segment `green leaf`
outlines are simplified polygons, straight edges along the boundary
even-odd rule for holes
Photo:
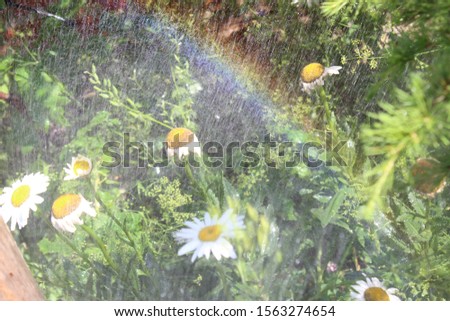
[[[51,254],[57,254],[65,256],[69,256],[73,253],[72,249],[67,245],[59,240],[56,240],[52,241],[47,238],[45,238],[38,242],[39,251],[40,250],[42,254],[46,255]]]
[[[27,69],[23,67],[18,67],[20,68],[15,69],[14,78],[19,87],[21,92],[25,92],[29,90],[30,89],[29,80],[29,73]]]
[[[345,188],[338,191],[331,200],[328,205],[323,211],[319,210],[313,211],[314,216],[319,219],[323,228],[325,228],[329,223],[336,222],[339,216],[338,213],[341,206],[343,202],[347,197],[348,189]]]
[[[0,84],[0,92],[7,94],[9,93],[9,89],[7,85],[6,84],[2,84],[1,86]]]
[[[321,6],[321,9],[324,15],[327,16],[331,16],[335,15],[345,6],[349,4],[352,0],[332,0],[324,2]]]
[[[12,57],[13,56],[7,56],[7,57],[0,59],[0,71],[4,73],[6,72],[12,68],[12,64],[14,60]]]

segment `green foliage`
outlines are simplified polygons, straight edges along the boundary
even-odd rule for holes
[[[134,102],[134,101],[127,97],[122,98],[119,93],[119,90],[112,84],[110,79],[106,79],[100,80],[97,74],[96,68],[93,64],[91,72],[84,72],[90,77],[89,79],[90,83],[94,86],[94,89],[98,92],[100,97],[107,99],[112,106],[125,109],[128,115],[139,121],[146,121],[147,123],[152,122],[170,129],[170,125],[169,125],[158,120],[151,115],[143,113],[140,109],[141,109],[142,105]]]
[[[332,1],[325,1],[321,6],[322,12],[323,10],[324,15],[328,16],[332,16],[338,14],[341,9],[346,6],[354,3],[354,1],[346,0],[336,0]]]
[[[441,120],[447,118],[450,112],[450,106],[448,102],[442,102],[436,103],[428,94],[430,89],[424,79],[418,74],[412,74],[410,84],[410,94],[399,89],[396,92],[397,100],[395,104],[381,103],[382,113],[376,114],[372,112],[371,117],[377,121],[371,126],[363,128],[362,137],[366,145],[368,155],[385,155],[386,160],[375,167],[367,173],[369,177],[375,177],[376,181],[372,187],[372,193],[366,209],[368,215],[372,214],[377,205],[382,205],[381,199],[392,186],[396,161],[403,155],[415,158],[427,152],[425,150],[448,146],[450,140],[447,134],[449,125]]]
[[[181,227],[184,222],[193,218],[193,213],[177,211],[177,208],[192,204],[192,196],[184,194],[180,188],[180,180],[174,180],[171,183],[167,177],[162,177],[159,181],[146,187],[144,187],[139,181],[136,187],[139,196],[154,199],[159,207],[157,211],[161,216],[161,218],[168,227],[173,226],[170,229]]]
[[[190,73],[188,60],[183,62],[176,53],[174,57],[176,63],[171,70],[172,81],[174,86],[172,91],[170,94],[170,100],[166,99],[161,100],[160,105],[163,111],[162,116],[170,120],[170,124],[181,124],[194,131],[196,130],[196,125],[194,122],[196,115],[195,111],[193,107],[195,95],[203,89],[199,82],[195,81]]]
[[[266,110],[266,129],[280,141],[323,144],[323,130],[332,130],[333,140],[346,142],[338,153],[346,163],[311,169],[304,162],[290,169],[284,166],[285,156],[295,149],[286,145],[272,156],[273,166],[261,163],[254,167],[245,167],[246,155],[237,152],[232,167],[214,168],[169,165],[158,170],[140,165],[147,151],[132,147],[130,164],[113,168],[101,167],[105,142],[124,142],[125,136],[141,142],[155,142],[155,148],[161,151],[164,134],[172,127],[186,127],[211,137],[216,129],[232,130],[239,106],[231,105],[218,123],[204,123],[201,92],[218,79],[205,79],[181,49],[185,39],[153,28],[129,17],[103,12],[91,34],[78,34],[79,29],[44,22],[41,34],[27,43],[32,30],[18,31],[19,43],[8,42],[6,54],[0,60],[1,180],[7,184],[24,172],[45,171],[52,181],[37,212],[30,219],[30,225],[16,234],[32,272],[49,300],[348,300],[351,286],[365,274],[383,279],[386,285],[398,288],[402,300],[445,300],[449,298],[450,254],[448,187],[424,194],[418,187],[447,181],[450,167],[449,142],[450,100],[449,30],[448,1],[329,0],[318,6],[295,5],[289,1],[271,1],[268,13],[260,11],[260,1],[230,2],[207,18],[204,7],[195,12],[198,1],[155,1],[155,10],[169,6],[183,10],[189,28],[210,23],[220,30],[230,17],[244,17],[232,50],[255,52],[267,71],[261,82],[277,80],[284,85],[269,91],[271,103],[280,107]],[[194,218],[202,219],[206,211],[216,218],[230,208],[234,216],[243,215],[245,227],[230,241],[236,251],[237,259],[200,258],[191,264],[190,254],[178,256],[179,245],[173,234]],[[82,216],[85,223],[72,234],[56,231],[49,222],[52,200],[64,193],[81,193],[97,210],[96,218]],[[309,96],[300,92],[299,74],[303,65],[316,61],[328,66],[343,64],[341,75],[326,78],[324,87]],[[79,153],[90,158],[95,166],[87,178],[63,182],[63,166]],[[55,11],[75,16],[85,1],[64,2],[54,6]],[[323,160],[330,160],[330,151],[324,149],[311,153]],[[428,159],[430,166],[417,170],[417,158]],[[57,48],[60,42],[71,44],[65,48]],[[235,93],[217,97],[228,100]],[[264,145],[254,151],[263,154]],[[167,70],[158,64],[167,62]]]

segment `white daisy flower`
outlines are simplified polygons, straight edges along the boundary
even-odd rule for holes
[[[350,293],[351,299],[359,301],[402,301],[393,293],[396,293],[397,289],[393,288],[386,289],[383,285],[383,283],[376,278],[366,278],[366,281],[358,281],[356,285],[352,286],[353,291]]]
[[[339,74],[339,70],[343,67],[339,66],[324,67],[321,63],[311,63],[304,67],[301,72],[301,79],[304,91],[309,94],[313,89],[319,86],[324,86],[324,78],[328,75],[335,74]]]
[[[191,151],[196,155],[201,156],[201,148],[198,140],[196,136],[193,132],[188,129],[184,128],[174,128],[168,133],[166,137],[167,149],[167,153],[168,157],[174,157],[174,155],[177,155],[179,159],[183,158],[184,156],[188,156]]]
[[[26,175],[23,179],[14,182],[11,187],[5,187],[1,196],[0,194],[0,213],[6,224],[11,218],[11,230],[15,230],[16,223],[20,229],[27,225],[27,221],[29,216],[30,210],[35,211],[37,210],[36,204],[41,204],[44,200],[41,196],[37,195],[46,191],[49,183],[49,178],[45,175],[38,172],[33,174]]]
[[[66,173],[68,175],[64,177],[64,180],[71,180],[79,178],[85,176],[89,175],[92,170],[92,163],[90,159],[86,157],[79,155],[76,157],[72,157],[72,161],[71,164],[67,164],[67,168],[63,168]]]
[[[75,224],[81,225],[84,223],[80,218],[83,213],[85,213],[92,217],[96,217],[96,212],[94,208],[91,207],[91,203],[86,200],[81,194],[63,194],[57,198],[54,202],[52,206],[52,210],[51,221],[54,227],[59,230],[74,233],[76,229]]]
[[[203,221],[197,218],[192,221],[188,221],[184,224],[188,227],[182,229],[173,235],[179,243],[186,243],[178,250],[178,255],[183,255],[188,253],[194,251],[191,261],[194,262],[196,258],[204,256],[209,259],[211,252],[218,261],[222,257],[236,259],[236,254],[233,247],[226,238],[231,238],[235,237],[235,230],[244,228],[244,216],[230,217],[233,211],[229,209],[219,218],[211,218],[208,212],[206,213]]]

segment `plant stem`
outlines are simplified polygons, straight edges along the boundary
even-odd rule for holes
[[[328,100],[326,96],[325,89],[321,85],[319,92],[320,98],[325,110],[325,121],[327,125],[329,127],[333,134],[336,134],[336,130],[334,120],[332,117],[332,113],[329,105]]]
[[[104,243],[92,229],[84,224],[80,225],[84,231],[91,237],[92,237],[99,248],[108,264],[114,272],[124,284],[129,284],[128,280],[129,280],[127,276],[120,273],[120,270],[118,266],[113,260],[110,255]],[[139,289],[136,289],[132,284],[131,289],[131,291],[136,298],[139,298]]]
[[[320,285],[321,285],[323,281],[323,277],[322,262],[321,264],[322,259],[322,255],[323,251],[322,250],[322,246],[324,238],[325,233],[325,229],[322,229],[318,245],[318,247],[316,255],[316,263],[317,281],[317,285],[320,293]]]
[[[145,263],[143,259],[141,254],[139,252],[136,247],[136,244],[134,240],[129,232],[121,222],[116,218],[103,201],[98,194],[92,180],[89,180],[89,183],[92,190],[94,194],[95,199],[100,205],[109,218],[111,218],[114,223],[123,231],[129,242],[131,247],[132,247],[136,254],[138,259],[143,266],[145,266]]]
[[[221,282],[225,297],[226,300],[232,300],[232,298],[230,294],[230,290],[229,288],[225,270],[224,271],[224,267],[220,262],[216,262],[215,266],[219,276]]]
[[[358,258],[355,246],[354,245],[352,251],[353,257],[353,261],[355,268],[356,271],[360,271],[361,269],[358,259]]]
[[[103,242],[93,230],[89,227],[84,224],[81,225],[81,226],[83,230],[87,232],[89,236],[93,238],[96,243],[101,251],[104,257],[113,270],[118,274],[119,274],[119,270],[117,265],[116,264],[112,259],[107,249],[105,244]]]
[[[149,114],[146,114],[136,109],[134,102],[128,97],[122,98],[119,94],[117,89],[110,83],[109,79],[103,79],[104,82],[106,80],[109,85],[105,85],[105,83],[100,81],[95,69],[94,65],[92,72],[86,71],[85,73],[90,77],[89,81],[94,85],[94,89],[99,92],[101,97],[108,100],[112,106],[122,107],[126,109],[129,115],[139,120],[146,120],[170,129],[174,128],[168,124],[162,122],[158,120]]]
[[[128,106],[124,103],[122,103],[122,106],[129,111],[129,114],[137,119],[145,119],[162,126],[167,128],[170,129],[170,130],[174,128],[174,127],[171,126],[158,120],[152,116],[148,114],[144,114],[140,112],[137,114],[136,115],[137,111],[132,108]]]
[[[68,245],[79,257],[91,267],[95,274],[101,277],[105,274],[100,271],[98,270],[86,254],[80,251],[76,245],[68,238],[64,234],[57,230],[56,231],[56,235]],[[80,226],[92,237],[97,241],[100,241],[103,245],[104,250],[106,251],[106,248],[99,238],[95,234],[89,227],[87,231],[86,228],[87,228],[84,224]],[[137,291],[134,287],[131,290],[136,298],[140,298],[138,289]],[[114,262],[111,266],[118,275],[120,275],[116,265],[114,268]],[[127,285],[127,280],[123,277],[120,277],[123,282]],[[111,256],[106,252],[109,257]],[[102,251],[104,255],[106,253]]]
[[[341,271],[342,270],[345,263],[350,254],[350,252],[353,246],[354,240],[355,242],[356,237],[355,233],[352,233],[352,235],[350,239],[345,246],[345,248],[343,252],[341,257],[337,263],[337,271]]]
[[[72,241],[68,238],[62,233],[60,231],[56,230],[56,235],[74,251],[80,258],[90,266],[97,275],[101,276],[102,274],[89,259],[87,255],[80,251],[79,250]]]
[[[393,209],[387,208],[384,213],[386,218],[389,220],[390,224],[393,228],[398,238],[407,244],[412,248],[414,248],[414,246],[413,242],[409,237],[404,225],[400,222],[397,221],[397,218],[392,210]]]
[[[196,181],[192,173],[192,171],[190,167],[188,162],[185,162],[185,171],[188,178],[192,184],[201,194],[205,201],[206,202],[208,202],[209,197],[206,189],[200,184]]]

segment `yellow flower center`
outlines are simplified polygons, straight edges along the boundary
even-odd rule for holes
[[[26,185],[22,185],[15,189],[13,193],[12,192],[11,202],[14,207],[19,207],[29,198],[31,189],[30,186]]]
[[[53,216],[57,219],[61,219],[74,212],[79,206],[81,202],[81,198],[79,195],[75,194],[66,194],[59,196],[54,202],[52,206],[52,212]]]
[[[194,141],[194,133],[188,129],[184,128],[176,128],[171,130],[168,134],[166,138],[166,142],[167,142],[169,148],[178,148],[186,145]]]
[[[371,287],[364,291],[364,297],[365,301],[390,301],[388,293],[383,289],[378,287]]]
[[[82,159],[78,159],[74,162],[73,169],[74,173],[77,175],[83,174],[87,175],[90,171],[91,169],[91,165],[88,160]]]
[[[210,225],[212,226],[208,226],[201,229],[198,235],[199,239],[204,242],[212,242],[217,240],[220,236],[222,232],[222,228],[221,225]]]
[[[311,63],[304,67],[301,72],[301,80],[306,83],[310,83],[313,82],[318,79],[323,75],[325,69],[323,65],[319,63]]]

